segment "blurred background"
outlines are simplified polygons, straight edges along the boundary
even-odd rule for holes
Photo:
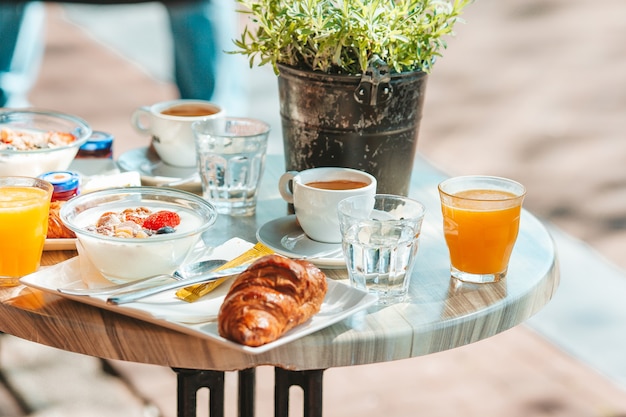
[[[357,377],[344,370],[331,370],[328,384],[388,377],[399,384],[412,365],[422,376],[397,392],[427,389],[426,399],[413,399],[428,415],[477,415],[562,416],[626,416],[626,365],[625,308],[621,295],[626,295],[626,138],[626,52],[622,39],[626,39],[626,3],[622,0],[531,0],[516,2],[480,0],[469,7],[443,55],[430,75],[417,150],[435,165],[451,175],[479,173],[506,176],[524,183],[528,189],[525,207],[547,223],[554,234],[561,257],[562,283],[554,301],[526,325],[470,347],[398,364],[383,364],[355,370]],[[136,133],[130,124],[130,114],[139,106],[178,97],[172,81],[171,43],[165,10],[157,3],[116,6],[95,6],[51,3],[46,6],[45,51],[37,80],[27,99],[34,106],[68,112],[83,117],[96,129],[115,134],[115,157],[132,148],[147,146],[150,140]],[[228,98],[228,90],[219,92],[214,100],[228,102],[229,113],[260,118],[272,124],[270,153],[282,153],[276,77],[270,67],[249,68],[245,57],[229,56],[229,69],[238,74],[237,83],[243,94]],[[368,395],[370,401],[345,413],[390,410],[389,415],[415,415],[416,405],[378,396],[367,389],[355,388],[351,395]],[[488,405],[473,397],[467,387],[475,383],[499,399]],[[458,400],[447,405],[444,395],[431,395],[433,386]],[[330,402],[339,407],[342,399],[326,390]],[[133,367],[135,375],[156,371]]]
[[[626,4],[618,0],[535,0],[507,3],[491,0],[480,0],[468,8],[464,16],[466,23],[456,25],[456,37],[448,39],[449,46],[435,66],[428,83],[425,107],[418,146],[419,151],[450,174],[484,173],[513,177],[529,188],[526,206],[535,213],[589,243],[621,267],[626,267],[626,261],[620,244],[626,242],[626,181],[624,142],[626,98],[626,54],[620,40],[626,31],[623,20]],[[64,23],[48,22],[46,51],[38,80],[29,97],[33,105],[74,112],[87,120],[97,129],[114,131],[118,154],[133,146],[145,146],[148,141],[133,130],[128,121],[133,108],[178,96],[172,82],[172,47],[165,10],[157,3],[113,6],[65,5],[54,10]],[[228,110],[234,114],[251,115],[268,121],[273,127],[270,153],[282,152],[276,79],[270,67],[250,68],[245,57],[231,54],[226,65],[239,75],[236,82],[244,92],[232,101],[224,90],[217,91],[216,101],[230,100]],[[105,60],[82,49],[76,32],[103,46],[111,54],[128,61],[149,78],[150,88],[143,88],[148,81],[116,76],[121,70],[115,60]]]

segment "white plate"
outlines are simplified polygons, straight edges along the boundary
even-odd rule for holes
[[[229,285],[222,285],[208,295],[193,303],[189,303],[176,298],[173,291],[147,298],[142,301],[118,306],[106,304],[106,296],[74,296],[58,293],[57,287],[83,287],[78,256],[57,264],[43,269],[20,279],[22,283],[40,290],[112,311],[185,333],[204,338],[230,348],[250,354],[259,354],[320,330],[340,321],[376,302],[376,296],[333,280],[328,279],[328,290],[320,312],[308,321],[290,331],[277,340],[259,347],[248,347],[230,341],[219,336],[216,318],[220,307],[228,290]]]
[[[259,228],[256,235],[258,240],[276,252],[282,255],[293,258],[308,258],[309,261],[321,268],[345,268],[346,266],[341,249],[341,244],[336,244],[324,243],[312,240],[306,236],[298,224],[295,215],[290,215],[267,222]]]
[[[76,238],[60,238],[52,239],[54,238],[49,238],[45,240],[43,251],[64,250],[76,250]]]
[[[135,171],[139,173],[143,184],[150,186],[161,185],[187,178],[196,173],[196,167],[177,167],[166,164],[161,160],[156,152],[150,147],[144,147],[131,150],[124,153],[118,158],[117,162],[118,166],[121,171]],[[174,188],[197,192],[201,190],[201,183],[198,177],[187,183],[174,186]]]

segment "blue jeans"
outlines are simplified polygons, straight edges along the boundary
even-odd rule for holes
[[[171,3],[164,4],[168,13],[174,48],[174,79],[179,91],[181,98],[187,98],[211,100],[222,106],[229,113],[244,114],[247,106],[241,69],[245,68],[247,61],[243,57],[225,53],[236,49],[232,41],[239,36],[236,17],[232,3],[225,0],[198,0],[181,4]]]
[[[7,105],[22,107],[28,105],[27,94],[35,82],[37,77],[43,53],[43,38],[44,12],[43,5],[38,3],[10,2],[0,2],[0,107]]]
[[[2,3],[0,6],[0,39],[3,39],[0,43],[0,74],[8,73],[11,68],[12,59],[24,10],[24,4],[8,4]],[[8,99],[7,94],[0,83],[0,107],[5,105]]]
[[[166,4],[174,47],[174,78],[180,94],[181,98],[204,99],[211,99],[215,89],[219,50],[216,26],[211,18],[212,0],[178,4]]]

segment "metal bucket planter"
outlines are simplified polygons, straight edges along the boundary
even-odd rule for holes
[[[374,63],[363,76],[335,75],[299,70],[284,66],[279,67],[280,73],[278,81],[286,169],[298,171],[318,166],[340,166],[363,170],[375,176],[378,181],[378,192],[407,196],[416,151],[419,126],[421,119],[427,75],[424,71],[389,75],[387,65]]]

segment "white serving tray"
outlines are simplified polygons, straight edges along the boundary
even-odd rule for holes
[[[295,340],[332,325],[375,303],[378,297],[364,291],[353,288],[341,282],[328,279],[328,290],[320,312],[305,323],[293,329],[275,341],[259,347],[249,347],[227,340],[218,334],[216,317],[232,280],[227,281],[215,290],[194,303],[188,303],[177,298],[174,291],[153,296],[140,301],[118,306],[106,304],[106,296],[74,296],[60,293],[56,290],[61,287],[84,288],[89,287],[90,277],[81,276],[80,257],[75,257],[58,264],[40,270],[20,279],[23,284],[73,300],[115,312],[178,331],[207,339],[224,346],[250,354],[262,353]],[[218,247],[212,252],[212,257],[223,257],[225,252]],[[236,252],[226,259],[232,259],[247,249],[239,245]],[[102,282],[102,277],[95,277],[92,282]]]

